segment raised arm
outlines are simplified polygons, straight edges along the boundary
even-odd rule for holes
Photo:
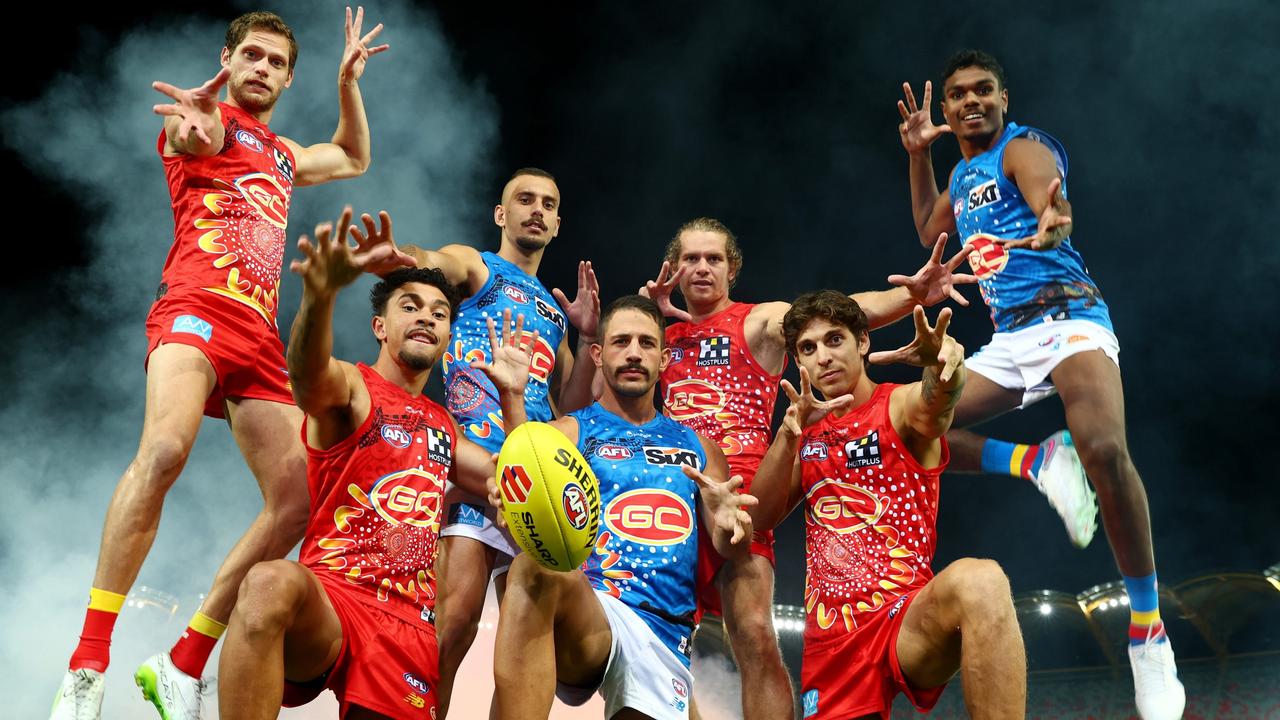
[[[919,106],[909,83],[903,83],[905,101],[897,101],[902,122],[899,126],[900,138],[909,156],[909,172],[913,219],[922,245],[928,247],[941,232],[955,233],[955,224],[949,193],[939,193],[931,157],[931,145],[940,135],[952,132],[948,124],[935,126],[931,119],[932,82],[925,81],[923,107]]]
[[[369,45],[382,31],[383,25],[379,24],[362,37],[363,7],[358,9],[353,20],[351,8],[347,7],[345,23],[345,48],[338,78],[340,116],[337,128],[330,142],[303,147],[288,139],[283,140],[290,145],[296,161],[295,185],[301,186],[317,184],[334,180],[359,176],[366,171],[371,161],[369,129],[358,81],[362,75],[368,58],[390,48],[385,44],[373,47]]]
[[[909,344],[893,351],[871,353],[869,362],[879,364],[898,362],[924,367],[921,381],[898,389],[891,405],[891,418],[895,428],[909,446],[915,441],[932,441],[942,436],[950,429],[956,405],[959,401],[966,377],[963,361],[964,348],[946,333],[952,314],[950,308],[945,308],[939,313],[936,326],[930,327],[922,307],[916,307],[913,313],[916,334]],[[911,448],[918,459],[922,456]]]
[[[1028,247],[1034,250],[1051,250],[1061,244],[1070,234],[1073,226],[1070,206],[1061,189],[1062,179],[1056,159],[1051,151],[1044,144],[1025,138],[1016,138],[1008,144],[1004,159],[1004,172],[1018,187],[1025,200],[1039,219],[1036,233],[1030,237],[1013,240],[1005,243],[1006,247]]]
[[[187,90],[159,81],[151,83],[154,89],[173,99],[174,103],[153,105],[153,111],[157,114],[163,116],[166,139],[164,154],[168,156],[183,154],[202,156],[216,155],[223,147],[225,132],[218,103],[219,92],[231,76],[231,69],[223,68],[219,73],[199,87]]]
[[[760,503],[751,511],[757,528],[761,531],[767,531],[776,527],[799,503],[803,497],[798,449],[804,429],[819,421],[829,413],[846,410],[853,402],[852,394],[828,400],[818,400],[813,393],[808,372],[802,365],[800,371],[801,388],[798,392],[788,380],[781,381],[781,387],[791,401],[784,418],[752,482],[752,491]]]
[[[352,225],[349,229],[352,236],[362,249],[384,248],[381,262],[369,265],[365,270],[382,276],[402,266],[413,266],[439,269],[449,281],[468,294],[484,282],[481,275],[487,272],[480,253],[476,249],[463,245],[448,245],[436,250],[428,250],[409,245],[402,248],[397,245],[393,233],[392,220],[386,211],[379,211],[377,223],[368,213],[361,215],[362,229]]]
[[[756,503],[755,497],[737,492],[743,481],[739,475],[727,479],[729,468],[723,453],[717,445],[699,436],[707,461],[704,473],[690,466],[681,467],[685,475],[696,482],[699,488],[699,514],[717,553],[728,559],[745,557],[749,552],[753,528],[751,515],[745,510]]]
[[[490,347],[488,362],[479,359],[471,360],[470,366],[485,373],[498,391],[505,432],[509,435],[514,429],[527,420],[525,405],[525,390],[528,382],[530,365],[532,361],[532,348],[536,345],[539,334],[536,330],[526,339],[523,331],[524,315],[516,316],[513,332],[511,311],[507,308],[504,312],[500,336],[493,317],[487,319]]]
[[[599,285],[590,261],[580,261],[578,271],[578,284],[575,300],[571,303],[562,291],[557,288],[551,292],[578,333],[577,353],[570,353],[567,335],[557,352],[555,369],[552,380],[552,392],[557,401],[557,408],[561,415],[585,407],[593,402],[592,383],[597,371],[592,363],[574,361],[587,358],[590,346],[597,341],[598,324],[600,315]]]
[[[860,293],[849,295],[866,312],[871,330],[893,323],[910,313],[916,305],[931,306],[950,298],[963,306],[970,304],[954,286],[958,284],[977,283],[976,275],[954,272],[973,250],[973,246],[966,244],[944,264],[941,259],[948,239],[947,233],[941,233],[935,240],[932,252],[926,263],[912,275],[889,275],[887,280],[895,289]]]

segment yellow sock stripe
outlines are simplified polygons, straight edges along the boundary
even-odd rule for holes
[[[1131,610],[1131,623],[1136,625],[1145,626],[1149,626],[1160,620],[1160,614],[1158,608],[1150,611],[1135,611]]]
[[[201,634],[214,639],[220,638],[226,630],[227,626],[205,615],[201,612],[197,611],[193,616],[189,624],[190,629]]]
[[[1016,444],[1010,459],[1009,471],[1012,476],[1017,477],[1022,477],[1022,461],[1030,446],[1022,444]]]
[[[90,591],[88,609],[118,614],[123,606],[126,598],[125,595],[104,590],[97,588],[91,588]]]

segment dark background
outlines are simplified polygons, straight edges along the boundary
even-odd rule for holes
[[[849,291],[882,288],[889,273],[910,273],[926,259],[910,220],[906,157],[895,131],[901,82],[936,81],[946,55],[965,46],[980,46],[1002,59],[1009,81],[1010,118],[1054,133],[1068,148],[1076,243],[1107,299],[1121,344],[1131,450],[1148,488],[1161,579],[1168,585],[1210,569],[1258,570],[1280,559],[1274,461],[1280,391],[1271,363],[1278,347],[1274,284],[1280,264],[1274,233],[1280,140],[1275,117],[1280,6],[1261,2],[1019,4],[912,4],[909,9],[861,3],[767,4],[685,3],[511,6],[452,2],[428,10],[446,36],[462,79],[490,96],[499,122],[478,177],[486,199],[474,207],[475,234],[414,241],[497,244],[488,213],[502,183],[515,166],[536,165],[556,173],[563,196],[563,232],[547,253],[541,276],[548,286],[571,287],[576,259],[594,260],[607,299],[633,290],[656,271],[664,245],[680,222],[701,214],[720,218],[739,235],[746,261],[734,298],[746,301],[780,300],[823,286]],[[7,141],[3,156],[10,196],[8,248],[0,383],[39,386],[19,354],[31,346],[78,359],[84,370],[47,391],[91,417],[108,380],[94,374],[94,308],[70,280],[93,259],[88,229],[107,210],[24,159]],[[949,475],[944,482],[936,568],[965,555],[997,558],[1018,591],[1045,587],[1074,592],[1118,576],[1102,536],[1086,551],[1072,550],[1053,512],[1029,484],[1005,478]],[[126,30],[184,22],[188,14],[157,5],[131,8],[96,6],[61,26],[27,7],[11,22],[20,37],[1,93],[5,107],[33,101],[60,75],[82,78],[83,103],[94,104],[100,58]],[[1060,402],[1053,399],[985,426],[991,435],[1036,442],[1063,424]],[[802,597],[802,524],[797,513],[780,532],[778,599],[798,604]],[[990,336],[991,324],[974,288],[971,309],[958,309],[953,333],[972,352]],[[895,347],[911,333],[906,322],[872,336],[875,348]],[[935,145],[934,164],[942,174],[959,157],[952,138]],[[129,299],[138,342],[149,295]],[[909,381],[915,371],[886,367],[873,377]],[[291,239],[322,217],[294,217]],[[153,143],[154,130],[141,137],[112,137],[112,142]],[[281,327],[287,329],[296,300],[282,302]],[[378,98],[365,92],[371,120],[378,114]],[[38,473],[4,483],[48,481]],[[164,205],[165,197],[153,193],[139,201]],[[300,100],[285,93],[281,113]]]

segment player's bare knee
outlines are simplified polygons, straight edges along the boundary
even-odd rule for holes
[[[276,560],[258,563],[249,570],[240,586],[236,610],[243,631],[250,634],[274,632],[284,627],[293,616],[304,599],[308,590],[307,579],[301,575],[299,566],[289,561]]]
[[[136,479],[148,485],[149,489],[160,492],[166,492],[177,477],[188,457],[191,447],[190,443],[172,434],[164,433],[152,433],[143,438],[131,467]]]
[[[726,616],[726,623],[734,653],[739,665],[757,665],[765,659],[778,654],[777,636],[773,625],[771,610],[767,609],[762,612],[739,613],[731,619]]]
[[[984,614],[990,609],[1010,603],[1011,589],[1007,576],[996,561],[988,559],[962,558],[951,565],[957,571],[952,575],[951,592],[962,608],[965,615]]]
[[[542,607],[552,606],[558,596],[563,579],[562,574],[543,568],[526,554],[522,553],[514,558],[507,574],[507,597],[517,601],[521,597],[536,599]],[[505,612],[509,604],[516,608],[527,604],[522,602],[510,602],[505,598],[501,609]]]
[[[1122,438],[1111,435],[1104,436],[1076,441],[1076,447],[1088,476],[1099,490],[1105,493],[1109,489],[1127,481],[1131,477],[1136,477],[1136,473],[1131,473],[1132,464],[1126,444]]]

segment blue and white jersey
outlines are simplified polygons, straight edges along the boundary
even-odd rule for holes
[[[443,357],[446,407],[467,436],[491,452],[498,452],[506,436],[502,421],[498,392],[484,373],[469,366],[473,360],[487,361],[491,348],[487,325],[487,318],[494,318],[500,334],[504,309],[511,309],[513,328],[517,315],[524,315],[524,335],[529,338],[536,329],[540,337],[533,348],[529,380],[525,393],[526,410],[529,420],[545,422],[554,418],[549,401],[549,381],[555,366],[555,354],[566,332],[567,321],[554,298],[536,277],[528,274],[512,263],[489,251],[481,254],[490,274],[478,292],[461,303],[452,326],[452,340]]]
[[[1021,248],[1008,249],[992,238],[1017,239],[1033,236],[1038,228],[1038,219],[1015,184],[1003,172],[1003,156],[1010,141],[1021,136],[1044,145],[1053,153],[1062,179],[1062,194],[1067,195],[1067,156],[1063,145],[1043,131],[1009,122],[995,147],[969,160],[962,160],[955,168],[949,188],[958,234],[976,248],[969,258],[997,332],[1009,332],[1037,322],[1082,318],[1112,330],[1107,306],[1069,237],[1055,250],[1044,251]]]
[[[702,470],[707,462],[698,436],[690,429],[660,414],[644,425],[636,426],[596,404],[572,413],[579,425],[578,449],[588,461],[599,483],[602,523],[595,549],[583,568],[594,589],[617,597],[637,612],[658,638],[688,666],[695,620],[698,549],[698,486],[681,471],[683,464]]]

